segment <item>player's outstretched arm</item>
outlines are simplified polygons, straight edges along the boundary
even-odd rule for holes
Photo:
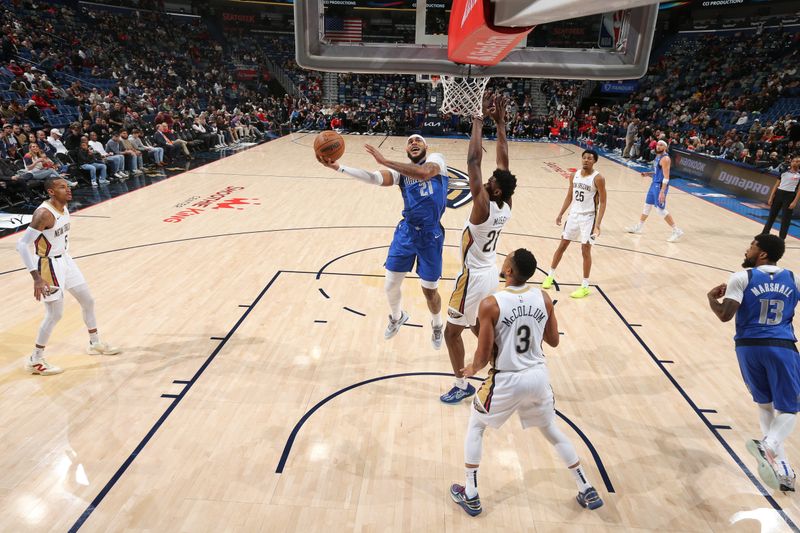
[[[543,296],[548,317],[543,334],[543,339],[549,346],[556,347],[560,341],[560,337],[558,329],[558,325],[554,306],[550,297],[545,291],[541,291]]]
[[[497,130],[496,161],[497,168],[501,170],[509,170],[508,143],[506,133],[506,112],[509,99],[505,96],[498,96],[495,101],[493,106],[493,110],[490,114],[491,118],[495,121]]]
[[[437,163],[431,162],[427,162],[422,165],[418,165],[411,163],[403,163],[386,159],[378,149],[371,145],[367,144],[365,146],[366,151],[375,158],[376,162],[403,175],[416,180],[423,181],[427,181],[447,170],[442,168]]]
[[[469,377],[473,376],[488,364],[494,348],[495,332],[495,325],[499,317],[499,307],[495,298],[490,295],[482,300],[479,307],[478,316],[480,326],[480,330],[478,340],[478,346],[474,355],[473,362],[465,366],[462,370],[464,376]]]
[[[362,169],[341,165],[335,161],[331,161],[321,157],[317,157],[318,161],[323,165],[331,169],[348,175],[356,179],[365,183],[382,186],[391,186],[396,184],[397,180],[394,174],[388,170],[377,170],[372,172]]]

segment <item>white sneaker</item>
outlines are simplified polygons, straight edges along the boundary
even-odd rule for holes
[[[432,345],[435,350],[439,350],[441,348],[443,340],[443,331],[444,325],[436,326],[435,327],[432,322],[432,334],[431,339]]]
[[[34,362],[30,357],[26,359],[25,368],[26,371],[34,375],[40,375],[45,376],[58,374],[64,372],[61,368],[48,363],[43,358]]]
[[[675,228],[672,233],[670,237],[666,240],[669,242],[677,242],[681,237],[684,233],[681,229],[677,228]]]
[[[97,343],[90,343],[87,349],[87,353],[90,355],[116,355],[122,352],[121,350],[106,343],[102,341]]]
[[[632,234],[641,234],[642,232],[642,225],[640,224],[636,224],[636,225],[628,227],[625,228],[625,231]]]
[[[396,320],[392,319],[391,315],[389,315],[389,322],[386,328],[384,336],[386,340],[390,339],[395,336],[398,332],[401,326],[407,322],[410,317],[405,311],[401,311],[401,317]]]
[[[110,184],[110,181],[109,181],[105,179],[100,179],[99,182],[99,184],[104,185]]]

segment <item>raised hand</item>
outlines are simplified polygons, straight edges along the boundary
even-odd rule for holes
[[[317,160],[323,165],[336,171],[338,171],[340,167],[338,163],[332,160],[319,156],[317,156]]]
[[[490,113],[490,117],[497,123],[504,123],[506,116],[506,112],[508,105],[510,99],[506,96],[497,94],[495,98],[492,111]]]
[[[366,144],[365,149],[369,154],[373,156],[377,163],[385,166],[386,162],[388,161],[379,150],[370,144]]]

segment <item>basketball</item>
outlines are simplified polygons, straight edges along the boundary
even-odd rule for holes
[[[331,161],[335,161],[341,158],[345,150],[345,145],[343,137],[339,134],[333,131],[324,131],[315,137],[314,144],[315,156],[324,158]]]

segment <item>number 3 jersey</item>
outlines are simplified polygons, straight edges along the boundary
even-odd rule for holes
[[[526,287],[509,287],[494,294],[499,307],[499,317],[495,326],[495,344],[497,348],[497,354],[492,366],[499,372],[519,371],[544,364],[545,360],[541,347],[544,329],[548,319],[548,315],[541,289]]]
[[[462,263],[462,270],[479,270],[496,266],[496,248],[500,233],[506,223],[511,217],[511,209],[507,202],[503,202],[503,207],[499,207],[495,201],[489,201],[489,215],[486,221],[480,224],[472,224],[468,217],[463,231],[460,248]]]
[[[798,299],[797,287],[793,273],[789,270],[772,265],[762,265],[762,266],[735,273],[731,277],[725,297],[740,302],[736,315],[736,333],[734,339],[778,339],[796,341],[792,322]]]

